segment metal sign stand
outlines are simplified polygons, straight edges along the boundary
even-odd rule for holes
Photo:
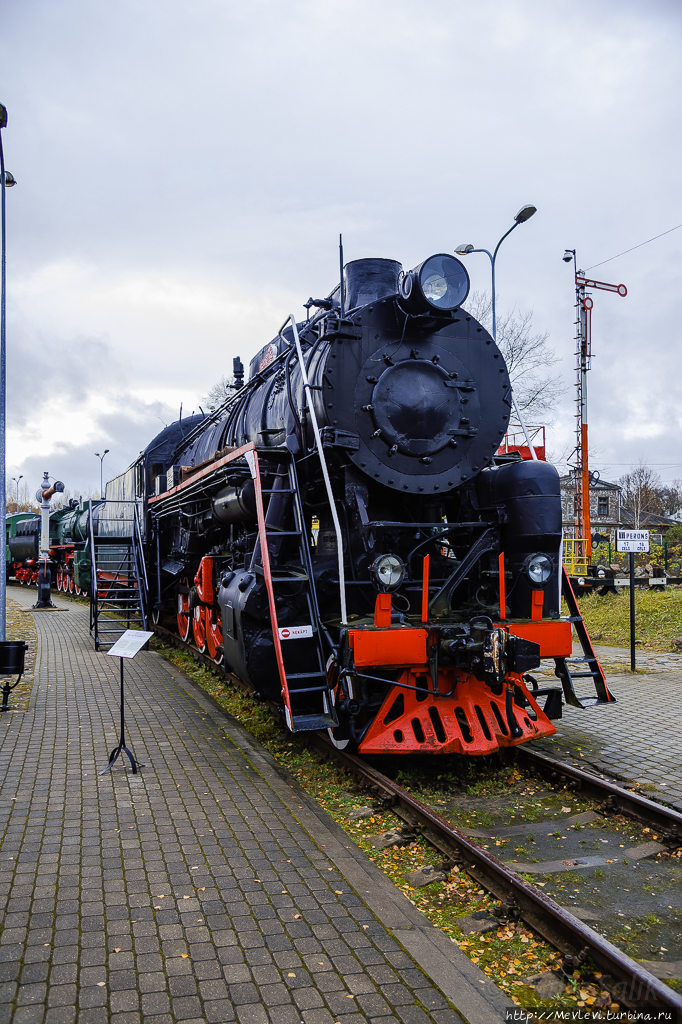
[[[634,585],[635,574],[634,551],[629,551],[629,558],[630,590],[630,658],[631,672],[635,673],[636,669],[635,627],[635,583]]]
[[[636,672],[635,621],[635,576],[634,553],[649,553],[649,530],[624,530],[618,529],[616,535],[616,552],[629,553],[630,599],[630,662],[631,672]]]
[[[125,737],[124,668],[124,660],[134,658],[154,634],[137,630],[127,630],[111,648],[106,656],[119,657],[120,663],[120,734],[118,744],[110,753],[108,766],[98,775],[102,776],[108,772],[122,753],[126,754],[131,763],[133,774],[137,774],[139,768],[147,766],[143,763],[137,761],[133,752],[127,747]]]

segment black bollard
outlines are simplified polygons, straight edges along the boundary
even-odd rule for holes
[[[0,713],[10,710],[8,705],[9,695],[21,680],[24,671],[25,655],[28,645],[23,641],[2,641],[0,645],[0,675],[18,675],[17,681],[12,684],[6,679],[2,688],[2,703],[0,707]]]
[[[38,576],[38,599],[33,608],[50,608],[55,606],[51,600],[51,574],[48,562],[42,561]]]

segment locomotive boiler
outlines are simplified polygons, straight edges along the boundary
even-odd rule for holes
[[[249,378],[217,412],[153,441],[128,472],[107,485],[107,501],[100,513],[100,534],[115,527],[117,495],[140,504],[153,619],[172,616],[179,635],[251,685],[257,696],[280,702],[290,730],[327,729],[336,744],[366,753],[433,752],[482,754],[555,732],[550,719],[561,713],[560,690],[530,690],[525,677],[545,657],[564,658],[571,653],[571,623],[561,620],[561,510],[558,472],[549,464],[496,454],[508,425],[512,402],[508,369],[492,337],[463,307],[469,288],[468,272],[454,256],[438,253],[408,272],[392,259],[363,259],[347,264],[340,284],[327,297],[307,302],[308,319],[297,323],[293,317],[251,361]]]

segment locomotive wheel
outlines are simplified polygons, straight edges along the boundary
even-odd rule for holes
[[[224,654],[223,650],[222,621],[219,612],[216,612],[214,624],[213,619],[213,609],[206,608],[205,624],[206,640],[209,655],[218,665],[223,662]]]
[[[333,745],[340,750],[344,750],[348,748],[351,741],[348,714],[339,708],[338,712],[339,726],[327,730],[328,734]],[[338,679],[338,667],[332,655],[328,660],[326,668],[331,687],[332,706],[336,706],[340,691]],[[352,683],[347,676],[345,686],[349,689],[348,698],[353,699]]]
[[[74,589],[74,580],[73,576],[70,575],[66,578],[68,578],[68,587],[69,593],[73,593]]]
[[[60,593],[62,591],[63,583],[63,575],[61,571],[58,571],[56,581],[57,589]]]
[[[206,649],[206,609],[204,605],[199,605],[193,609],[192,624],[192,628],[194,640],[197,647],[201,653],[205,653]]]
[[[182,640],[187,641],[189,637],[192,624],[192,616],[189,607],[189,585],[186,578],[180,581],[180,586],[187,591],[186,593],[178,592],[177,598],[178,602],[177,607],[177,619],[178,631]]]
[[[77,596],[80,596],[81,594],[81,589],[78,585],[74,584],[74,589]]]

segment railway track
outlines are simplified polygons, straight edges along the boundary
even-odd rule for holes
[[[363,759],[334,747],[325,733],[306,734],[306,741],[318,751],[342,764],[370,793],[379,806],[389,807],[411,830],[418,829],[424,838],[444,856],[445,867],[457,865],[501,902],[501,916],[520,918],[563,954],[563,968],[568,975],[589,956],[603,974],[600,984],[608,988],[621,1005],[629,1008],[658,1007],[670,1009],[682,1016],[682,997],[611,942],[554,900],[533,883],[524,879],[514,867],[502,861],[474,839],[475,831],[457,827]],[[550,782],[598,801],[602,812],[624,815],[653,829],[673,844],[682,844],[682,814],[576,767],[554,759],[543,753],[520,747],[516,752],[525,766]],[[156,633],[172,645],[189,651],[196,660],[217,671],[224,671],[209,657],[162,626],[152,626]]]

